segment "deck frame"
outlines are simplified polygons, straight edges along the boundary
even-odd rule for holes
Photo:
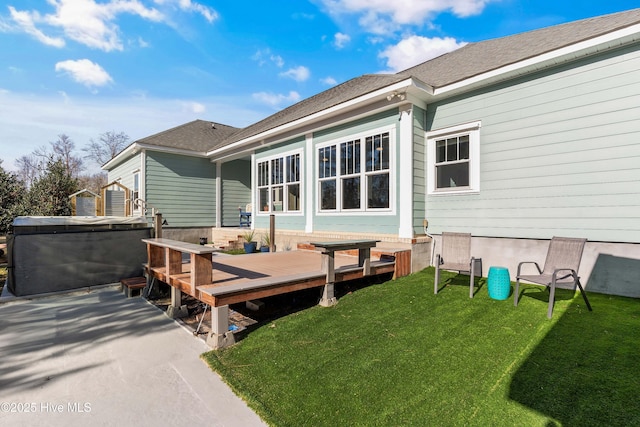
[[[324,286],[323,295],[319,305],[329,306],[336,303],[334,288],[335,283],[361,278],[368,275],[376,275],[395,272],[394,260],[370,261],[370,248],[376,245],[376,241],[354,241],[350,247],[348,242],[315,244],[323,252],[305,251],[282,252],[245,255],[238,257],[215,254],[213,248],[167,239],[142,239],[147,246],[148,261],[146,270],[148,275],[169,284],[172,292],[171,304],[167,312],[170,317],[186,316],[186,306],[182,304],[182,293],[187,294],[211,306],[211,329],[206,342],[215,349],[232,345],[235,341],[233,333],[229,331],[228,315],[230,304],[253,300],[320,286]],[[357,263],[353,263],[356,257],[335,253],[342,250],[361,250]],[[184,263],[182,256],[189,253],[190,263]]]

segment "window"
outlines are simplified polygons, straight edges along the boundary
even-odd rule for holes
[[[136,171],[133,175],[133,187],[131,197],[132,208],[132,212],[141,212],[142,207],[138,200],[140,196],[139,193],[140,179],[140,173]]]
[[[427,133],[427,150],[428,192],[433,194],[444,193],[479,192],[479,135],[480,121],[468,125],[464,125]]]
[[[258,192],[258,202],[261,212],[299,212],[301,208],[301,157],[300,152],[279,157],[271,158],[271,159],[258,162],[257,168]]]
[[[321,147],[318,151],[319,207],[321,211],[366,211],[390,208],[390,131]]]

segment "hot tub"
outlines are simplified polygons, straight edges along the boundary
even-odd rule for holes
[[[145,217],[75,217],[16,217],[13,223],[13,234],[7,235],[8,265],[8,288],[15,296],[25,296],[51,292],[71,290],[85,287],[118,282],[123,279],[142,275],[144,262],[146,262],[146,247],[140,239],[152,237],[152,230]]]

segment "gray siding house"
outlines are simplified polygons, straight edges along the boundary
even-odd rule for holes
[[[253,204],[253,228],[267,229],[271,213],[275,215],[278,231],[287,241],[363,237],[374,237],[389,245],[408,245],[414,247],[413,271],[428,265],[443,230],[473,233],[472,254],[483,259],[485,275],[489,265],[507,266],[514,278],[518,260],[543,260],[550,237],[557,236],[588,238],[580,274],[590,290],[640,297],[640,288],[636,283],[640,267],[640,8],[468,45],[397,74],[363,75],[302,101],[244,129],[238,129],[199,120],[136,142],[104,166],[111,182],[118,179],[130,189],[138,172],[141,199],[162,211],[172,227],[217,229],[238,224],[238,208]]]

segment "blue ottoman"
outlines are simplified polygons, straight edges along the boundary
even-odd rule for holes
[[[490,298],[498,300],[506,300],[509,296],[511,288],[510,281],[510,277],[508,269],[504,267],[497,267],[493,266],[489,268],[488,279],[488,291]]]

